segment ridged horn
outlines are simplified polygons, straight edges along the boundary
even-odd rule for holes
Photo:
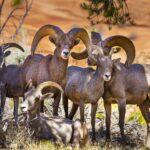
[[[17,48],[23,52],[25,51],[21,46],[16,43],[5,43],[4,45],[3,43],[0,47],[0,49],[2,49],[4,51],[8,49],[9,48],[13,47]]]
[[[79,53],[73,52],[72,51],[71,56],[75,59],[79,60],[86,59],[88,57],[88,53],[86,49],[85,50]],[[92,44],[97,45],[101,40],[102,42],[102,38],[100,34],[100,33],[92,31],[91,34],[91,36]]]
[[[132,41],[128,38],[124,36],[118,35],[114,36],[112,36],[108,38],[103,41],[102,42],[102,46],[105,50],[105,47],[111,47],[118,46],[124,49],[126,53],[127,57],[125,64],[127,66],[128,66],[133,63],[135,56],[135,47]]]
[[[102,38],[100,33],[93,31],[91,33],[92,44],[97,45],[101,40],[102,42]]]
[[[68,33],[69,37],[75,40],[76,39],[78,38],[81,39],[86,47],[86,52],[82,53],[81,51],[81,53],[77,53],[73,52],[71,54],[72,57],[79,60],[83,58],[81,57],[86,57],[87,59],[88,54],[87,53],[90,49],[91,42],[88,34],[86,30],[82,28],[75,28],[71,29]],[[85,56],[82,55],[86,54],[85,55]]]
[[[38,85],[36,89],[36,92],[42,94],[42,90],[47,87],[54,87],[58,89],[63,93],[64,92],[61,86],[55,82],[49,81],[45,82],[44,82]]]
[[[58,27],[53,25],[48,25],[50,24],[46,25],[45,25],[40,28],[36,33],[33,40],[31,47],[31,53],[32,55],[36,52],[35,51],[38,44],[42,38],[49,35],[49,36],[53,38],[57,38],[57,37],[62,35],[63,34],[65,33]]]

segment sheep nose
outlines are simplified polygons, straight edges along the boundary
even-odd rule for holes
[[[106,74],[105,77],[108,78],[111,76]]]
[[[104,76],[104,80],[107,81],[109,81],[111,78],[111,74],[110,73],[106,73]]]
[[[67,56],[69,53],[69,51],[64,51],[63,53]]]

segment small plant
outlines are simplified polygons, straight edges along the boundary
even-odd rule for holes
[[[83,2],[81,5],[81,9],[82,8],[87,11],[88,11],[88,18],[90,21],[92,26],[93,25],[101,23],[105,23],[109,25],[109,27],[111,27],[110,25],[114,24],[123,24],[127,23],[134,24],[134,22],[130,15],[126,1],[127,0],[87,0],[87,2]]]
[[[104,120],[105,116],[104,117],[104,113],[97,113],[96,116],[96,118],[100,120]]]
[[[145,122],[142,115],[140,111],[136,110],[138,111],[134,111],[136,112],[130,114],[127,120],[128,122],[132,122],[132,121],[136,122],[141,125],[144,125],[145,123]]]

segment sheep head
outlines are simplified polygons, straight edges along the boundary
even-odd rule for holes
[[[110,51],[109,55],[104,55],[103,49],[100,47],[96,45],[91,45],[91,48],[88,53],[88,65],[93,66],[97,66],[97,67],[101,73],[102,77],[103,77],[104,81],[110,81],[113,69],[114,64],[118,70],[118,68],[121,69],[118,67],[118,63],[120,62],[120,59],[116,59],[112,60],[111,57],[111,56],[114,52],[114,49],[111,49],[111,53]]]
[[[80,42],[79,41],[78,39],[82,39],[80,40],[84,41],[85,37],[82,37],[83,34],[88,37],[88,33],[84,29],[80,28],[75,28],[71,29],[68,33],[64,33],[59,27],[52,25],[44,25],[46,26],[42,26],[36,33],[32,43],[31,50],[32,56],[35,52],[35,50],[38,44],[43,37],[48,36],[49,36],[49,40],[54,44],[55,44],[56,48],[54,53],[59,57],[60,57],[65,60],[68,60],[70,53],[71,49],[76,45]],[[84,43],[86,47],[87,49],[87,44],[85,43]]]
[[[10,48],[14,47],[17,48],[23,52],[24,52],[24,49],[19,45],[15,43],[4,43],[6,44],[2,44],[0,47],[0,65],[1,69],[4,63],[5,63],[4,60],[5,58],[11,54],[11,52],[9,51],[5,51],[9,48]]]
[[[120,51],[120,47],[124,49],[126,53],[127,57],[127,59],[125,63],[125,66],[128,66],[133,63],[135,56],[135,48],[133,42],[128,38],[124,36],[120,35],[113,36],[109,37],[104,40],[103,41],[99,33],[92,32],[91,35],[92,43],[102,48],[105,55],[109,55],[110,51],[111,53],[112,51],[111,52],[112,48],[114,53],[116,53]],[[71,54],[73,58],[77,59],[79,58],[80,60],[83,59],[87,58],[88,56],[87,50],[85,50],[81,52],[79,56],[79,54],[74,52],[74,53]],[[117,45],[117,49],[116,47]]]
[[[30,84],[28,85],[30,86],[28,91],[26,92],[24,96],[24,100],[21,106],[21,109],[23,113],[26,113],[28,111],[31,113],[36,113],[38,108],[39,108],[41,101],[42,101],[46,98],[49,97],[53,97],[53,93],[49,92],[44,94],[43,93],[44,88],[47,88],[54,87],[58,89],[63,93],[63,91],[62,87],[58,84],[54,82],[50,81],[46,81],[48,82],[44,82],[38,85],[37,88],[36,88]]]

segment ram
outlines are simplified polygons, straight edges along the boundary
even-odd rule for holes
[[[102,51],[105,55],[101,56],[99,59],[99,64],[95,63],[95,57],[94,57],[86,50],[80,53],[80,58],[78,57],[78,53],[72,53],[73,57],[81,59],[86,58],[88,57],[88,61],[89,65],[95,66],[95,64],[97,68],[98,69],[94,70],[87,68],[85,69],[77,67],[70,67],[68,68],[67,79],[67,83],[65,89],[65,94],[68,96],[64,96],[64,103],[66,111],[67,113],[67,98],[71,99],[72,100],[74,104],[70,116],[69,114],[69,118],[73,118],[74,115],[77,110],[79,104],[80,108],[80,112],[83,119],[83,107],[84,103],[90,102],[90,103],[94,102],[94,103],[102,96],[103,92],[106,93],[105,91],[109,91],[110,89],[106,87],[106,85],[109,85],[114,78],[114,72],[117,71],[119,72],[122,68],[120,67],[120,63],[117,62],[120,60],[115,61],[115,63],[108,57],[114,52],[118,52],[118,48],[116,51],[114,48],[115,46],[122,47],[125,51],[127,55],[126,65],[127,65],[131,64],[134,59],[135,54],[135,50],[134,46],[130,40],[124,36],[118,35],[106,38],[103,42],[101,39],[101,36],[94,32],[92,32],[92,42],[98,46]],[[95,128],[94,130],[95,123],[95,119],[94,119],[96,108],[91,110],[95,110],[91,120],[93,131],[93,140],[95,140]],[[98,79],[94,79],[94,73],[98,70],[100,71],[99,76],[97,75]],[[104,86],[104,80],[105,81],[105,89]],[[112,90],[114,86],[112,83]],[[96,56],[96,53],[92,53]],[[119,83],[118,80],[117,83]],[[100,75],[101,72],[101,77]]]
[[[119,124],[122,137],[123,141],[125,141],[124,128],[124,123],[126,108],[126,104],[138,105],[143,116],[147,124],[147,135],[145,145],[148,148],[150,148],[150,113],[149,109],[150,105],[150,90],[150,65],[148,64],[132,64],[133,61],[135,57],[135,48],[131,41],[130,42],[125,44],[129,47],[131,45],[133,46],[131,47],[130,48],[130,55],[127,55],[130,60],[130,64],[131,65],[127,65],[128,63],[125,64],[119,63],[120,71],[114,68],[114,72],[112,75],[112,80],[107,83],[106,83],[103,97],[104,99],[104,104],[106,112],[106,137],[107,141],[110,141],[110,130],[111,104],[114,103],[118,103],[119,115]],[[101,37],[99,39],[97,35],[97,40],[101,41]]]
[[[45,81],[52,81],[56,82],[62,86],[63,88],[65,87],[66,79],[66,73],[68,64],[68,60],[70,53],[71,50],[78,42],[77,38],[81,39],[85,45],[85,39],[88,34],[85,29],[79,28],[75,28],[71,29],[68,33],[64,33],[59,27],[51,25],[45,25],[38,30],[33,40],[33,42],[31,48],[32,55],[28,56],[25,61],[23,65],[23,75],[24,87],[28,83],[30,79],[33,81],[33,85],[37,86],[39,84]],[[56,46],[56,48],[54,52],[54,55],[50,55],[44,56],[40,54],[34,54],[36,49],[37,45],[41,39],[49,34],[49,37],[50,41],[54,43]],[[52,89],[51,90],[55,93],[54,96],[54,104],[53,115],[58,115],[58,107],[60,99],[60,92],[56,90]],[[88,48],[86,44],[85,46]]]
[[[56,88],[62,92],[63,92],[63,90],[60,85],[56,83],[51,81],[47,81],[40,84],[36,88],[30,84],[30,88],[28,90],[25,94],[25,99],[21,106],[21,109],[23,113],[27,115],[27,128],[28,126],[33,134],[33,137],[40,140],[41,139],[48,139],[58,144],[63,144],[67,145],[67,144],[71,143],[73,147],[78,145],[83,146],[86,144],[88,137],[88,131],[86,126],[87,125],[82,123],[78,120],[74,121],[71,120],[58,117],[50,117],[45,114],[41,113],[40,115],[39,110],[39,108],[41,103],[45,98],[54,96],[53,95],[53,93],[49,92],[47,92],[43,89],[52,87]]]
[[[23,92],[24,94],[23,87],[23,86],[21,78],[21,67],[17,65],[8,65],[6,66],[4,58],[10,55],[11,52],[9,51],[5,51],[9,48],[14,47],[20,49],[23,53],[24,51],[24,49],[19,45],[15,43],[5,43],[7,44],[2,44],[0,47],[0,67],[1,65],[0,72],[0,89],[1,107],[1,114],[0,118],[2,121],[2,118],[4,110],[5,103],[6,97],[13,98],[14,100],[14,112],[15,122],[17,125],[18,115],[18,105],[19,97],[23,97]]]
[[[108,142],[110,139],[110,123],[111,109],[111,105],[112,103],[116,103],[118,104],[119,114],[119,124],[121,133],[123,140],[124,141],[125,141],[124,128],[124,123],[126,108],[126,104],[131,104],[138,105],[143,116],[147,124],[147,130],[146,147],[150,148],[150,113],[149,109],[150,105],[150,100],[148,96],[149,91],[150,87],[150,65],[146,64],[133,64],[128,67],[120,63],[119,65],[120,67],[120,71],[116,70],[114,70],[113,77],[111,81],[106,84],[106,89],[103,97],[104,99],[104,104],[106,112],[106,125],[107,129],[106,134]]]
[[[123,141],[125,141],[124,128],[124,123],[126,108],[126,104],[138,105],[143,116],[147,124],[147,132],[146,143],[146,147],[150,148],[150,113],[149,109],[150,105],[150,90],[149,92],[150,86],[150,65],[148,64],[132,64],[134,60],[135,56],[135,48],[132,42],[133,41],[128,40],[124,41],[121,42],[121,38],[113,39],[115,40],[113,41],[118,43],[118,42],[124,43],[124,50],[126,46],[127,50],[126,49],[127,56],[127,60],[125,64],[121,63],[117,64],[120,69],[121,70],[114,69],[111,80],[105,84],[104,95],[103,94],[104,103],[106,114],[106,140],[110,142],[110,126],[111,120],[110,122],[111,114],[111,104],[114,103],[118,103],[119,115],[119,124],[122,137]],[[97,43],[99,46],[103,45],[104,52],[108,53],[109,51],[105,50],[105,45],[101,40],[100,36],[95,36]],[[82,54],[82,58],[79,59],[81,59],[85,57],[87,52],[83,50]],[[114,47],[112,46],[115,46],[112,41],[108,46]],[[78,55],[78,54],[75,53],[76,59]],[[81,58],[81,53],[80,56]]]

